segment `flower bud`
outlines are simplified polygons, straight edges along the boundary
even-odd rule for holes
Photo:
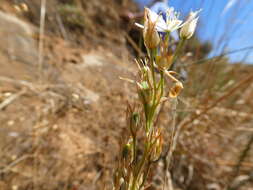
[[[147,117],[150,111],[150,106],[151,108],[150,104],[152,99],[152,90],[151,90],[147,81],[143,81],[140,83],[137,82],[138,94],[140,101],[142,102],[145,114],[146,118]]]
[[[152,21],[151,16],[149,10],[150,9],[145,8],[144,15],[144,26],[143,35],[145,46],[150,49],[156,48],[160,42],[160,38],[155,26],[156,25],[156,21]]]
[[[172,87],[169,92],[169,96],[172,98],[176,98],[180,93],[183,88],[183,87],[182,83],[178,81],[178,82],[175,83]]]
[[[191,38],[195,31],[197,25],[198,19],[197,14],[198,16],[198,14],[201,10],[194,12],[190,12],[189,16],[188,17],[188,18],[183,26],[180,31],[180,37],[183,39],[187,39]]]
[[[142,81],[144,82],[138,83],[137,82],[138,92],[139,97],[143,104],[148,104],[150,101],[151,97],[151,93],[149,85],[146,81]]]
[[[135,112],[130,114],[132,115],[129,117],[129,121],[130,129],[132,136],[136,136],[136,133],[138,129],[138,126],[140,122],[140,117],[139,113]]]
[[[127,144],[124,145],[122,152],[122,158],[126,159],[124,160],[129,160],[131,163],[133,159],[133,144],[132,139],[130,139]]]
[[[152,84],[153,82],[152,73],[149,67],[148,66],[144,66],[142,70],[142,74],[143,78],[145,81],[150,81],[148,82]]]

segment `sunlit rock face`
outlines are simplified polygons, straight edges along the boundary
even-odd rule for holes
[[[9,14],[0,11],[0,25],[5,27],[0,27],[0,36],[1,38],[0,51],[7,54],[11,60],[18,60],[24,63],[29,64],[35,64],[38,57],[37,46],[35,40],[33,39],[34,31],[35,33],[35,28],[18,18]]]

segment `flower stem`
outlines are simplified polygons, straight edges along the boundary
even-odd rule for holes
[[[186,40],[185,39],[181,39],[177,47],[174,55],[172,60],[172,64],[174,64],[174,63],[178,58],[180,55],[182,51],[181,51],[183,46],[184,46]]]
[[[136,187],[139,177],[140,174],[143,167],[144,166],[147,159],[148,154],[149,150],[149,142],[147,142],[145,146],[145,150],[141,160],[137,165],[136,169],[136,173],[134,175],[133,181],[132,185],[131,190],[137,190]]]

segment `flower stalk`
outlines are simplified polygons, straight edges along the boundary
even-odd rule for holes
[[[147,8],[145,8],[144,21],[144,26],[138,24],[143,30],[144,43],[148,53],[145,59],[136,61],[139,71],[139,76],[137,81],[128,79],[126,80],[136,84],[138,95],[138,104],[134,107],[128,104],[127,115],[127,120],[129,131],[129,138],[123,146],[117,169],[114,176],[114,190],[145,190],[151,165],[161,158],[164,143],[162,129],[161,127],[156,125],[157,115],[159,110],[159,106],[165,101],[171,98],[177,98],[183,88],[183,84],[174,76],[175,72],[171,71],[168,71],[173,63],[179,59],[184,45],[189,36],[181,38],[181,39],[174,53],[171,48],[169,48],[171,32],[180,28],[185,31],[189,28],[192,36],[193,26],[189,27],[189,23],[191,26],[191,21],[196,22],[196,18],[197,12],[191,12],[190,16],[191,20],[187,20],[185,25],[182,21],[178,19],[179,15],[173,9],[169,9],[167,13],[167,18],[165,22],[161,17]],[[165,36],[163,38],[161,32],[165,32]]]

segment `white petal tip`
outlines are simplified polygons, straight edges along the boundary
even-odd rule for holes
[[[138,23],[135,23],[135,27],[136,26],[143,29],[144,27],[144,26]]]

